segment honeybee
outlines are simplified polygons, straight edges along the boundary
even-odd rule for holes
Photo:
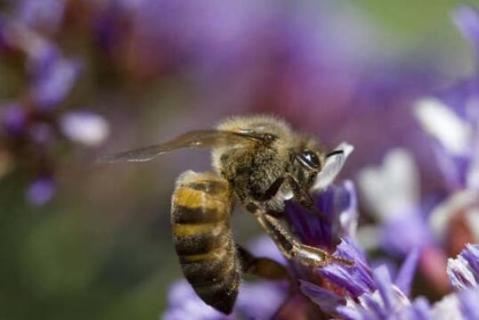
[[[235,202],[239,202],[254,215],[285,257],[306,266],[323,266],[332,262],[347,264],[351,262],[314,247],[302,244],[288,227],[281,215],[285,200],[294,199],[307,208],[314,206],[309,192],[326,187],[340,171],[347,157],[352,150],[352,146],[344,143],[330,153],[325,153],[312,137],[294,132],[284,120],[266,116],[233,117],[219,124],[216,129],[192,131],[179,136],[168,142],[139,149],[114,154],[103,158],[101,162],[137,162],[148,161],[162,154],[182,148],[212,148],[212,170],[204,172],[186,171],[178,177],[172,198],[171,215],[172,231],[176,250],[184,275],[200,298],[206,303],[225,314],[231,313],[237,296],[242,273],[250,273],[269,279],[279,279],[289,277],[285,267],[270,259],[254,256],[235,242],[232,236],[229,220]]]

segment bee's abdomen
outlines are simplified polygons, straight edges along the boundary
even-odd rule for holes
[[[225,313],[230,313],[237,295],[240,278],[239,264],[229,225],[232,202],[232,194],[228,183],[220,177],[213,173],[196,173],[192,171],[188,171],[179,176],[172,200],[172,212],[171,216],[175,246],[185,276],[199,296],[208,304]]]

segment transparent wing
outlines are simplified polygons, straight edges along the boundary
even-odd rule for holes
[[[131,150],[117,153],[105,156],[99,159],[100,163],[135,162],[142,162],[149,161],[158,156],[165,153],[182,148],[203,148],[225,146],[225,145],[232,146],[246,143],[249,141],[255,141],[260,142],[264,140],[263,135],[252,133],[247,133],[216,130],[198,130],[196,131],[190,131],[164,143]]]

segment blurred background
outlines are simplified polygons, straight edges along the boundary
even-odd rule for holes
[[[365,0],[361,1],[331,0],[298,1],[264,0],[226,1],[118,0],[2,0],[0,7],[0,319],[158,319],[165,307],[168,288],[181,274],[171,239],[169,220],[170,198],[176,177],[185,169],[204,170],[210,165],[208,151],[182,151],[166,155],[151,163],[120,165],[97,165],[95,159],[107,153],[159,142],[188,130],[213,127],[223,118],[233,115],[264,113],[283,117],[299,130],[315,134],[328,149],[343,141],[351,142],[356,148],[341,177],[355,179],[361,167],[379,163],[386,151],[397,146],[411,150],[419,166],[423,193],[432,190],[442,192],[436,166],[430,162],[431,151],[411,113],[412,102],[421,97],[433,94],[474,71],[474,57],[471,49],[454,26],[450,14],[460,2],[451,0],[397,1]],[[234,220],[236,238],[246,243],[259,229],[252,218],[238,210]]]

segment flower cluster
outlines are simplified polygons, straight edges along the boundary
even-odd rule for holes
[[[66,2],[61,0],[36,1],[32,0],[25,0],[19,2],[13,10],[14,14],[8,17],[0,17],[0,54],[3,58],[18,62],[19,73],[24,75],[24,83],[16,90],[17,94],[9,100],[1,103],[0,116],[3,130],[0,132],[1,176],[17,166],[27,170],[30,183],[25,194],[31,203],[39,205],[49,202],[55,191],[54,172],[56,152],[66,142],[78,143],[87,146],[94,146],[104,141],[109,131],[108,123],[98,114],[85,110],[77,110],[71,111],[66,108],[68,98],[78,80],[82,66],[80,59],[65,56],[60,47],[52,38],[61,26],[64,18]]]

